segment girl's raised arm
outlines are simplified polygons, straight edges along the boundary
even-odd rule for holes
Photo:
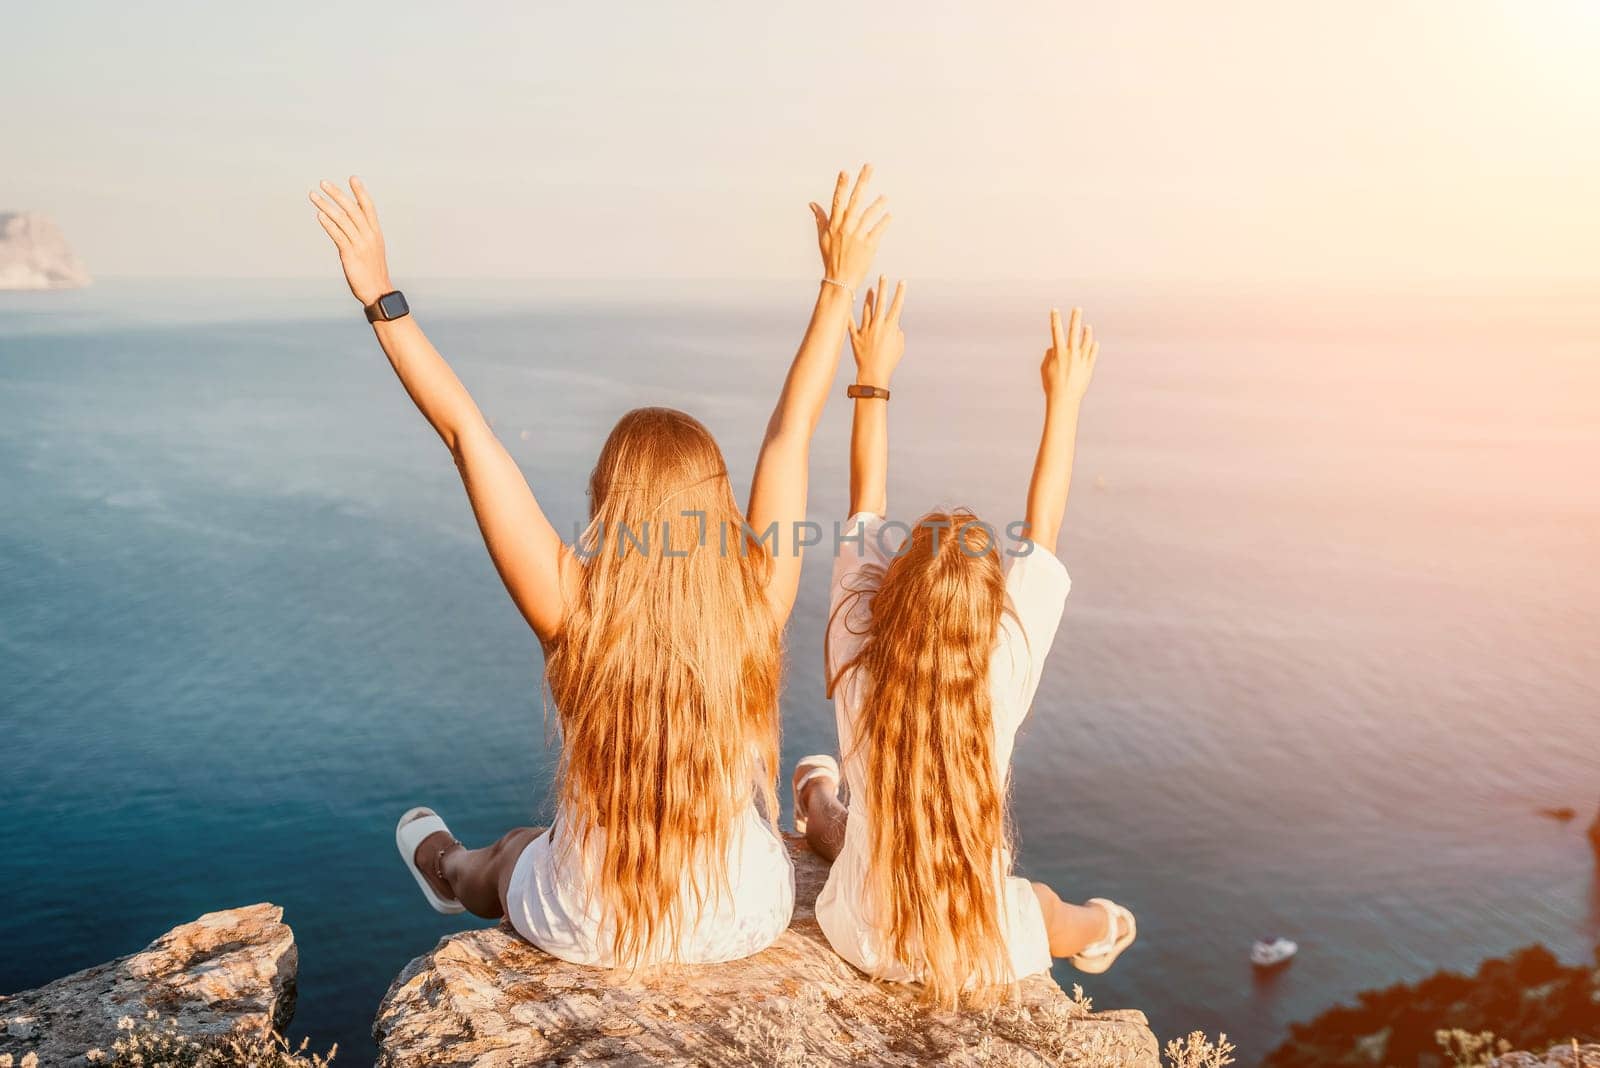
[[[488,551],[508,592],[540,640],[547,642],[557,634],[563,616],[560,577],[564,548],[558,535],[544,515],[518,466],[494,435],[472,397],[409,313],[397,319],[373,322],[374,331],[403,387],[454,457]],[[360,179],[350,178],[351,193],[326,180],[310,196],[322,226],[336,246],[350,291],[366,307],[391,291],[383,239],[374,205]]]
[[[1064,331],[1058,309],[1051,312],[1052,346],[1045,352],[1041,373],[1046,403],[1045,422],[1028,495],[1026,519],[1031,541],[1055,554],[1069,491],[1075,448],[1075,439],[1081,402],[1088,387],[1099,349],[1092,328],[1082,323],[1081,309],[1074,308]]]
[[[813,202],[824,276],[813,313],[770,420],[754,474],[747,520],[757,537],[765,539],[772,551],[773,567],[767,591],[768,602],[780,624],[787,620],[798,588],[802,553],[798,528],[806,517],[808,450],[835,374],[845,328],[851,317],[854,290],[865,275],[890,217],[883,209],[883,196],[863,208],[860,203],[872,169],[864,165],[852,189],[847,174],[840,172],[829,213]]]
[[[898,283],[892,301],[887,298],[886,281],[881,275],[876,288],[865,295],[860,325],[850,324],[849,335],[857,369],[851,443],[850,480],[850,515],[867,512],[882,517],[886,515],[886,490],[888,459],[888,396],[891,377],[904,352],[904,336],[899,324],[905,289],[904,281]]]

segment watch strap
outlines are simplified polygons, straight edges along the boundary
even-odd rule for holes
[[[882,399],[886,401],[890,399],[890,391],[885,388],[869,385],[852,384],[847,387],[847,397],[854,399]]]

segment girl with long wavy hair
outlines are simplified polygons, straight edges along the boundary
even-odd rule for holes
[[[456,375],[428,340],[391,282],[376,209],[363,183],[352,177],[348,191],[328,181],[310,195],[320,223],[337,248],[345,276],[403,387],[454,457],[489,554],[506,588],[546,652],[546,679],[562,737],[555,822],[549,830],[518,827],[482,849],[465,849],[432,810],[416,806],[401,817],[395,834],[401,857],[436,911],[508,919],[523,938],[574,963],[631,968],[659,962],[711,962],[744,957],[769,945],[790,922],[794,874],[775,827],[780,633],[791,611],[799,580],[809,450],[851,317],[851,302],[889,219],[882,198],[865,203],[869,167],[853,183],[841,172],[829,211],[812,204],[824,272],[812,316],[772,414],[756,465],[748,510],[739,510],[718,445],[704,426],[682,411],[649,407],[624,414],[605,443],[589,481],[591,522],[576,545],[563,545],[521,473]]]
[[[945,1005],[991,1000],[1016,981],[1065,957],[1085,972],[1104,972],[1136,936],[1130,911],[1099,897],[1082,906],[1065,903],[1049,886],[1011,875],[1006,790],[1015,736],[1030,707],[1063,611],[1070,578],[1055,552],[1069,488],[1078,413],[1099,349],[1076,308],[1066,328],[1052,311],[1053,341],[1041,366],[1047,413],[1027,503],[1027,537],[1004,565],[996,531],[968,511],[930,512],[915,523],[902,541],[885,521],[889,382],[905,346],[899,323],[904,283],[889,301],[882,278],[849,331],[857,365],[850,474],[851,513],[835,564],[826,642],[829,691],[835,707],[849,808],[840,799],[840,765],[829,755],[806,757],[794,772],[796,827],[833,866],[815,907],[818,921],[836,952],[869,975],[886,980],[922,982],[927,998]]]

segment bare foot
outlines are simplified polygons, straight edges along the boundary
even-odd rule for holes
[[[456,901],[455,892],[450,884],[441,874],[443,856],[462,847],[447,831],[437,831],[427,836],[419,844],[412,858],[434,893],[446,901]]]

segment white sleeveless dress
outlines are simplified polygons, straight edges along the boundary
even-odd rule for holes
[[[692,881],[686,876],[680,898],[683,929],[676,945],[663,945],[655,956],[641,963],[713,963],[743,958],[765,949],[789,926],[794,906],[794,873],[788,850],[752,803],[742,816],[723,859],[727,893],[707,898],[695,916]],[[554,956],[576,964],[613,968],[612,939],[615,924],[590,892],[592,866],[581,854],[560,816],[552,828],[527,845],[514,866],[507,893],[508,920],[523,938]],[[700,872],[702,886],[714,885],[709,872]]]

